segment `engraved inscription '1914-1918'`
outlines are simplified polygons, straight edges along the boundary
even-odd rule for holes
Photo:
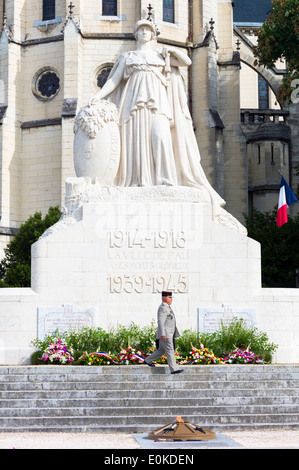
[[[183,231],[171,231],[169,232],[165,230],[154,231],[147,235],[137,230],[129,231],[117,230],[109,234],[109,248],[132,248],[136,247],[145,248],[167,248],[172,249],[181,248],[185,248],[186,244],[186,238]]]

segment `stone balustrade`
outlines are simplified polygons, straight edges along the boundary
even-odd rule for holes
[[[272,122],[276,124],[287,123],[287,119],[289,115],[289,112],[285,110],[267,109],[241,109],[241,124],[247,125],[248,124],[259,124],[268,122]]]

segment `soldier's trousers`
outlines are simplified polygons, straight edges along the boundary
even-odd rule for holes
[[[175,359],[174,352],[174,343],[173,338],[166,338],[166,340],[159,338],[158,349],[155,350],[151,355],[146,358],[146,362],[148,363],[152,363],[153,361],[157,360],[165,354],[166,354],[169,368],[170,368],[170,372],[173,372],[178,369]]]

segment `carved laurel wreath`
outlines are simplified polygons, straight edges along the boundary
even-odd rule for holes
[[[80,128],[90,139],[94,139],[107,122],[116,122],[118,125],[118,110],[116,106],[112,103],[108,101],[104,100],[100,100],[96,105],[87,105],[81,109],[76,117],[74,124],[74,133],[76,134]]]

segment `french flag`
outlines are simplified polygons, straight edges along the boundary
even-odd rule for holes
[[[299,202],[298,201],[295,195],[288,185],[283,176],[281,174],[281,184],[280,188],[278,205],[277,218],[277,226],[279,227],[288,222],[287,209],[290,206],[295,202]]]

